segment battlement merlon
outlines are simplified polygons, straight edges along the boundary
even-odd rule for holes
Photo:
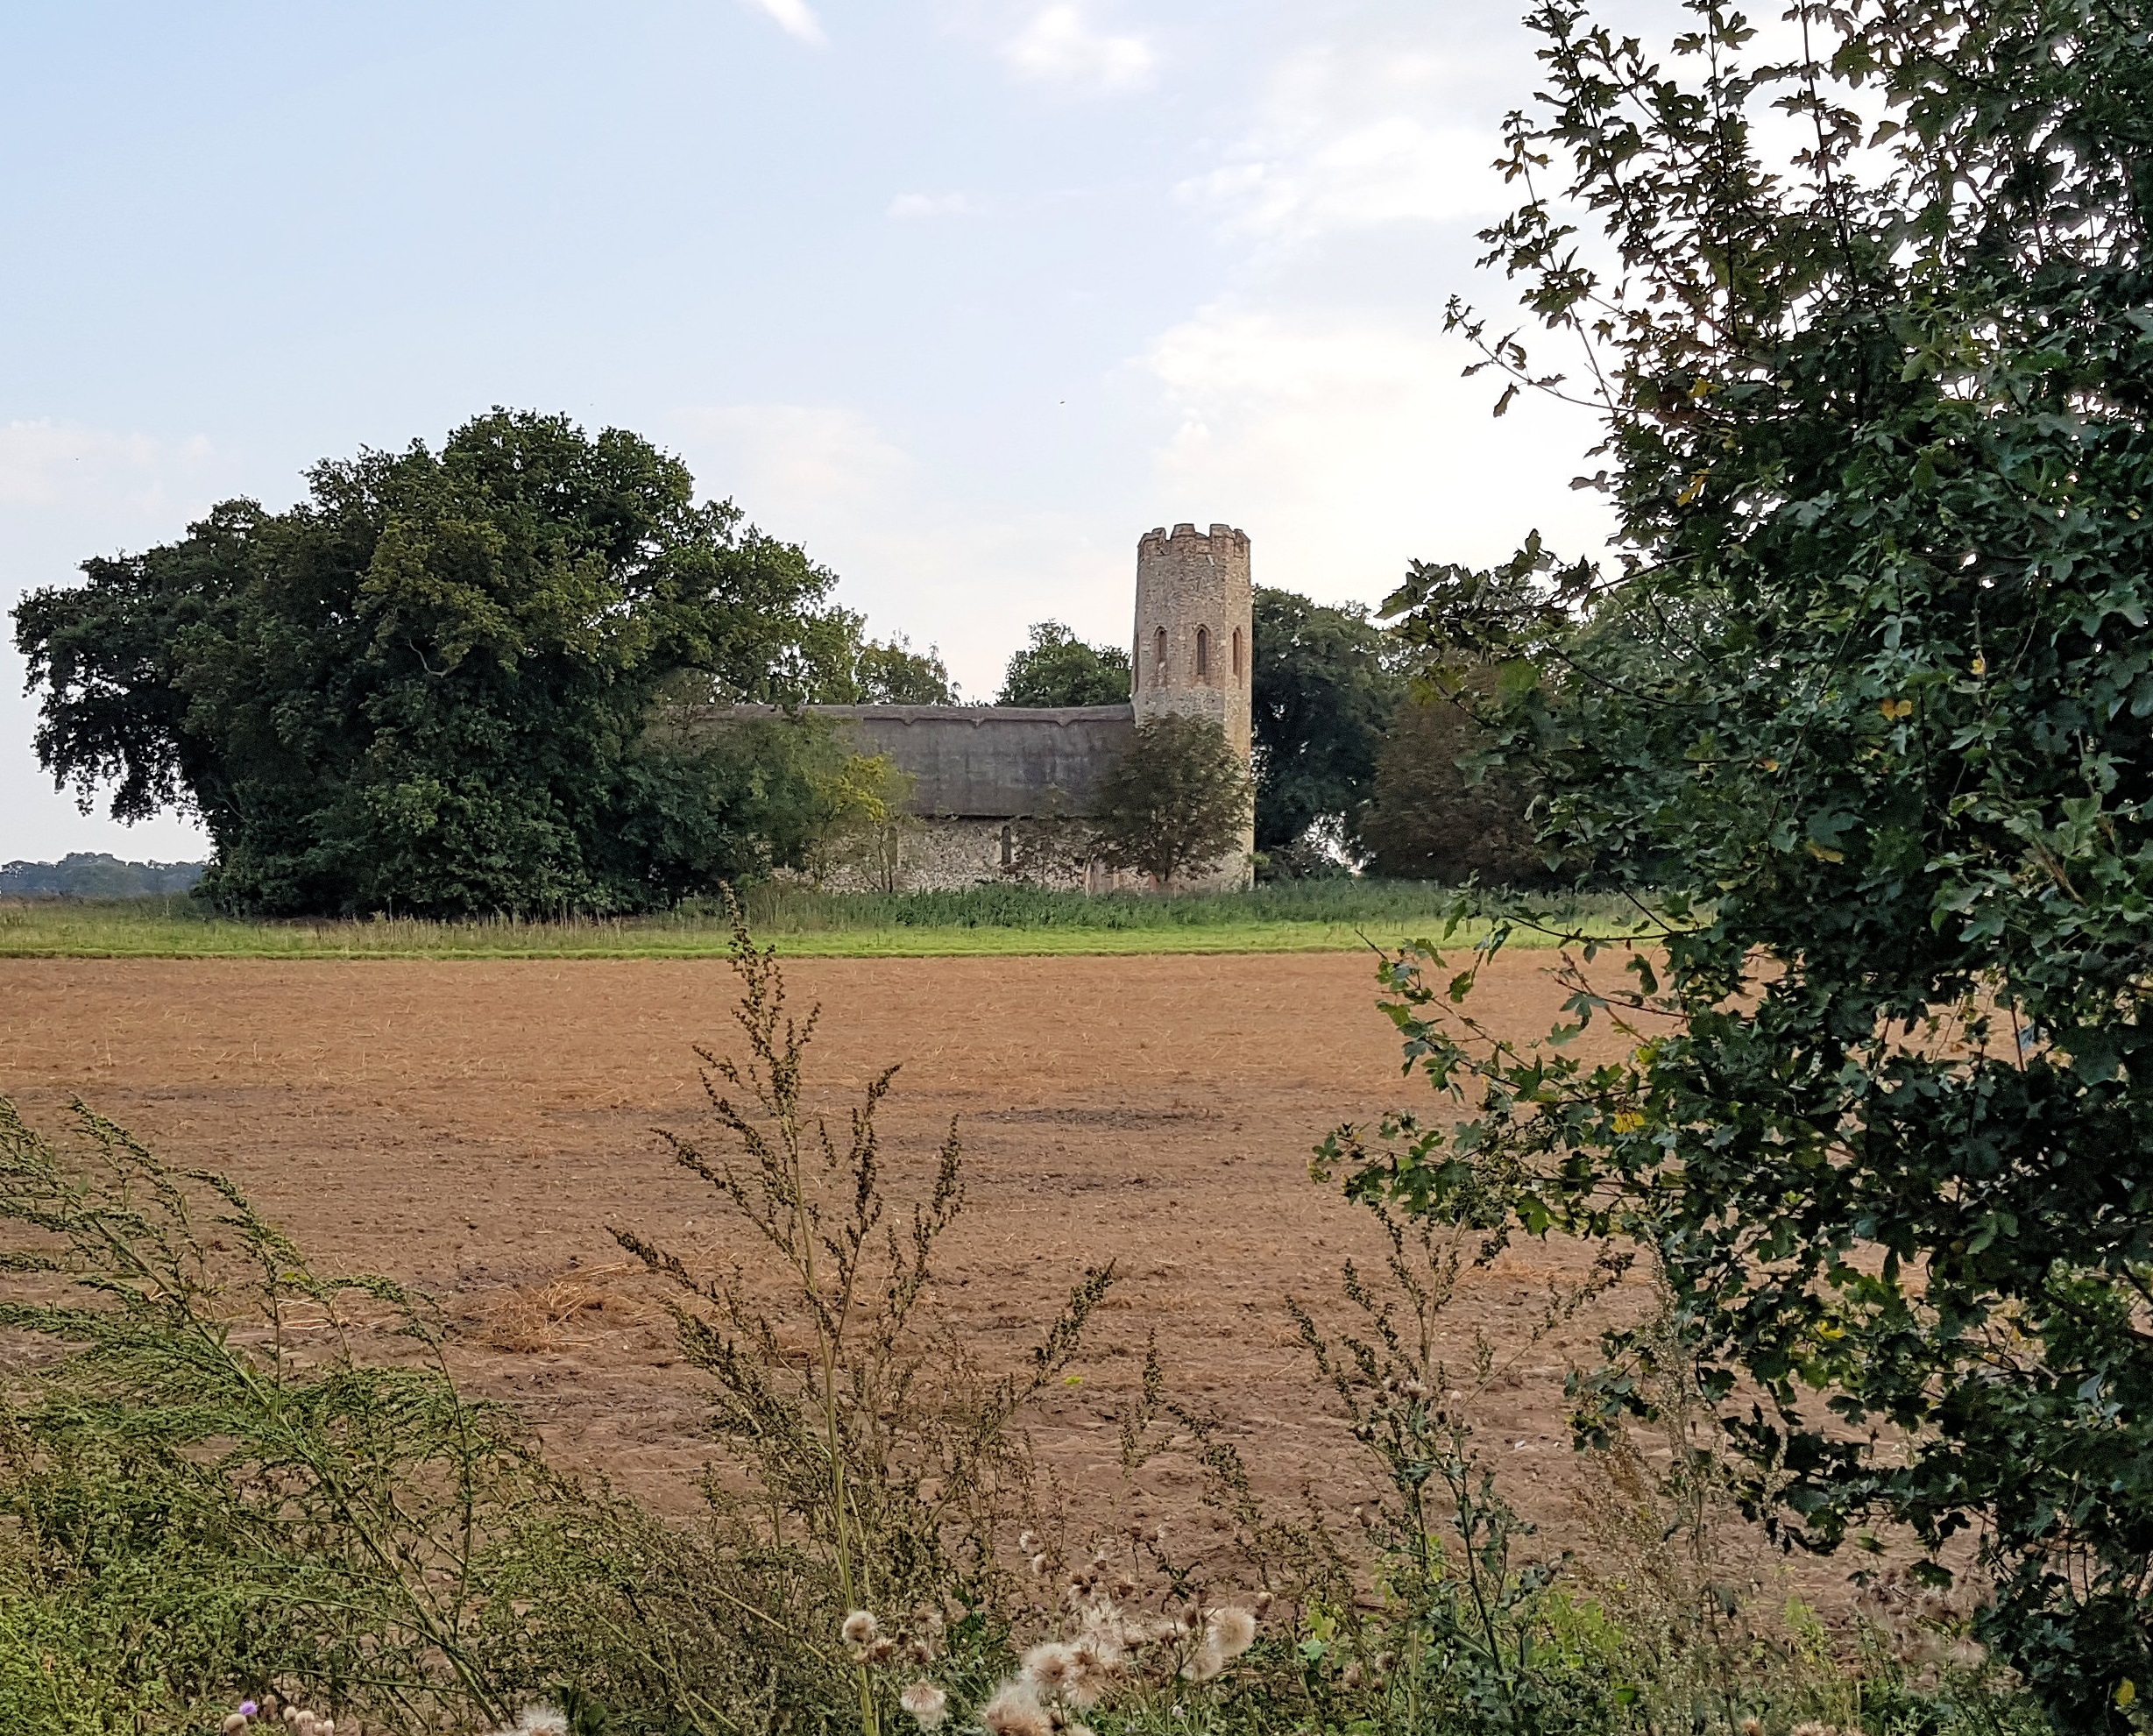
[[[1173,553],[1186,555],[1210,550],[1213,544],[1223,544],[1215,552],[1245,556],[1249,547],[1248,534],[1228,524],[1213,523],[1207,532],[1200,532],[1193,523],[1176,523],[1170,533],[1165,527],[1155,528],[1139,538],[1138,555]]]

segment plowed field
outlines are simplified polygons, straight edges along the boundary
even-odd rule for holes
[[[676,1168],[653,1130],[696,1128],[701,1103],[692,1044],[728,1045],[733,981],[722,961],[352,962],[0,961],[0,1087],[47,1127],[77,1093],[179,1161],[227,1172],[329,1269],[385,1272],[432,1290],[460,1323],[456,1357],[471,1385],[521,1406],[561,1457],[602,1469],[661,1506],[681,1507],[705,1457],[697,1376],[674,1358],[668,1324],[606,1231],[632,1225],[701,1259],[748,1254],[701,1181]],[[953,1115],[967,1150],[968,1209],[947,1244],[938,1304],[990,1365],[1016,1361],[1087,1264],[1114,1259],[1123,1279],[1098,1318],[1081,1384],[1059,1389],[1035,1424],[1041,1456],[1083,1511],[1121,1501],[1115,1419],[1156,1331],[1172,1392],[1224,1416],[1266,1494],[1290,1500],[1306,1480],[1342,1502],[1367,1487],[1281,1307],[1293,1295],[1338,1312],[1337,1269],[1381,1248],[1368,1215],[1307,1179],[1308,1148],[1332,1124],[1427,1097],[1402,1079],[1367,954],[1273,956],[797,961],[789,967],[795,1001],[822,1003],[817,1086],[834,1111],[886,1063],[904,1067],[882,1116],[887,1164],[898,1187],[924,1171]],[[1533,1349],[1482,1406],[1483,1435],[1521,1506],[1551,1518],[1574,1475],[1560,1414],[1563,1361],[1590,1343],[1582,1324]],[[1507,1356],[1542,1307],[1549,1277],[1583,1267],[1574,1251],[1531,1245],[1468,1282],[1448,1320],[1460,1353],[1480,1329]],[[1500,960],[1473,1003],[1483,1017],[1521,1034],[1547,1028],[1559,1002],[1545,953]],[[1192,1507],[1193,1475],[1165,1463],[1146,1473],[1140,1499],[1151,1511]]]

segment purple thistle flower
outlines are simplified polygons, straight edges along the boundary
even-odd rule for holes
[[[259,1709],[257,1703],[251,1699],[241,1701],[237,1710],[243,1716],[251,1718],[257,1715]]]

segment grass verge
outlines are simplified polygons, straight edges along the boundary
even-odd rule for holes
[[[1250,892],[1167,897],[1094,896],[1021,887],[980,887],[960,892],[840,896],[770,884],[752,889],[746,902],[754,926],[787,957],[885,957],[1232,953],[1347,951],[1441,933],[1455,890],[1427,883],[1342,881],[1260,887]],[[388,959],[716,958],[726,953],[731,930],[719,911],[693,909],[634,918],[442,922],[411,918],[256,920],[221,916],[184,896],[119,900],[0,900],[0,957]],[[1613,934],[1624,926],[1622,910],[1611,900],[1589,902],[1584,913],[1594,929]],[[1462,928],[1456,944],[1468,945],[1479,926]]]

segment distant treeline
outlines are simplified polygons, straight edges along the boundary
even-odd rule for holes
[[[127,861],[103,853],[72,853],[57,862],[17,861],[0,865],[0,896],[41,897],[113,898],[188,893],[205,873],[205,862]]]

